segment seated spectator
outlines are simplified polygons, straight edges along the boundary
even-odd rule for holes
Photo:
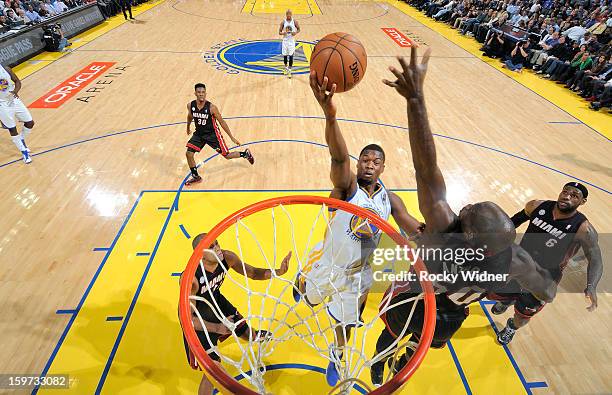
[[[585,50],[580,53],[576,55],[569,65],[565,64],[558,67],[554,74],[550,78],[550,80],[556,81],[561,84],[566,82],[569,78],[573,77],[576,72],[584,70],[585,71],[589,70],[592,66],[593,62],[590,52],[586,50],[586,47],[587,46],[583,46]]]
[[[606,69],[608,65],[608,57],[604,55],[599,55],[593,63],[593,65],[590,70],[581,70],[577,72],[573,77],[566,82],[566,87],[574,91],[578,91],[582,89],[582,82],[585,77],[601,75]]]
[[[564,31],[563,32],[562,34],[572,41],[580,42],[580,41],[587,31],[582,25],[578,25],[571,27]]]
[[[570,61],[578,51],[578,44],[574,42],[571,46],[566,43],[561,46],[561,39],[565,39],[565,37],[561,36],[559,45],[554,47],[549,53],[550,55],[544,64],[537,72],[539,74],[544,74],[544,78],[549,78],[560,65]]]
[[[579,93],[580,97],[589,98],[586,100],[593,101],[595,97],[593,93],[596,89],[597,85],[599,85],[603,82],[604,83],[612,79],[612,64],[608,63],[604,71],[596,75],[589,76],[585,76],[581,82],[582,87]]]
[[[44,0],[44,2],[41,6],[41,9],[44,9],[47,15],[50,16],[55,16],[57,13],[53,7],[50,2],[50,0]]]
[[[503,48],[505,43],[505,39],[503,31],[495,31],[490,37],[483,48],[484,52],[483,55],[493,58],[497,58],[503,56]]]
[[[64,3],[60,0],[56,0],[54,4],[53,3],[53,8],[56,13],[56,14],[60,14],[68,10],[68,8],[65,3]]]
[[[450,14],[455,5],[455,1],[451,0],[450,2],[443,7],[434,15],[433,16],[434,19],[439,21],[441,20],[445,20],[443,19],[446,15],[450,17]]]
[[[559,35],[559,32],[552,31],[554,32],[544,40],[538,43],[541,49],[534,50],[531,55],[530,62],[534,67],[537,66],[538,68],[545,62],[548,57],[550,52],[554,47],[560,43],[565,44],[565,37]]]
[[[31,21],[34,23],[38,23],[42,21],[42,19],[39,13],[34,10],[32,5],[29,5],[27,11],[25,11],[25,14],[29,19]]]
[[[612,81],[608,81],[604,86],[604,90],[603,90],[602,94],[595,98],[595,100],[591,103],[590,108],[596,111],[603,107],[607,107],[610,108],[612,104]]]
[[[5,32],[9,30],[6,20],[6,18],[4,15],[0,15],[0,31],[1,33]]]
[[[506,67],[510,70],[518,73],[522,72],[523,66],[527,61],[529,49],[530,42],[528,40],[517,42],[516,46],[512,51],[508,59],[502,65],[502,67]]]
[[[14,11],[12,8],[10,8],[6,10],[6,18],[8,26],[9,27],[11,28],[23,25],[25,24],[24,20],[19,17]]]

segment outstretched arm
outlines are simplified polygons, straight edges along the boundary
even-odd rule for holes
[[[316,72],[312,71],[310,75],[310,85],[315,97],[323,110],[326,122],[325,131],[325,137],[331,157],[331,166],[330,177],[334,187],[332,197],[343,199],[353,194],[357,187],[356,178],[350,169],[350,159],[348,149],[338,124],[336,117],[336,107],[332,100],[337,85],[333,84],[329,92],[327,92],[328,84],[328,80],[325,76],[323,80],[323,85],[318,85]]]
[[[590,222],[585,221],[580,227],[576,235],[576,237],[581,246],[588,261],[587,274],[587,285],[584,292],[590,304],[586,309],[591,312],[597,308],[597,298],[596,289],[603,273],[603,265],[601,251],[598,241],[598,234]]]
[[[527,203],[524,209],[518,212],[511,217],[511,219],[516,229],[517,228],[524,223],[528,221],[531,214],[543,201],[537,200],[532,200]]]
[[[238,145],[242,145],[241,144],[232,134],[229,127],[225,121],[222,117],[220,112],[216,106],[217,105],[211,105],[211,111],[214,117],[213,123],[216,120],[223,129],[234,143],[234,144]]]
[[[521,247],[513,244],[513,257],[510,268],[509,279],[513,279],[517,281],[523,289],[527,290],[540,300],[549,303],[553,300],[556,294],[557,285],[552,278],[548,271],[539,266],[525,250]]]
[[[428,120],[423,91],[423,84],[425,77],[431,49],[426,51],[421,64],[417,64],[417,48],[413,46],[411,52],[410,64],[403,58],[398,58],[402,68],[402,72],[391,66],[390,71],[398,78],[394,81],[382,80],[385,84],[394,88],[407,100],[407,108],[410,146],[415,169],[420,211],[423,215],[429,232],[444,232],[456,217],[446,200],[446,188],[444,178],[438,165],[435,144]]]
[[[400,228],[408,237],[412,237],[416,235],[421,232],[422,224],[415,218],[409,214],[405,205],[401,198],[396,194],[392,192],[389,192],[389,196],[391,207],[391,213]]]
[[[272,278],[272,270],[270,269],[258,268],[242,262],[238,256],[233,252],[224,250],[224,255],[229,266],[235,271],[253,280],[264,280]],[[275,272],[277,276],[283,276],[287,271],[289,262],[291,258],[292,252],[290,251],[281,262],[281,267],[277,270]]]

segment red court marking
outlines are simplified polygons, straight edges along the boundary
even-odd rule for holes
[[[407,48],[416,45],[411,39],[407,37],[401,32],[395,28],[381,28],[387,35],[401,47]]]
[[[74,96],[87,85],[115,64],[117,62],[93,62],[48,92],[29,106],[29,108],[57,108]]]

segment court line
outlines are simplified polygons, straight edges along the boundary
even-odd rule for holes
[[[138,252],[137,251],[136,256],[148,256],[152,253],[148,252]]]
[[[145,281],[146,281],[150,269],[155,258],[155,257],[173,213],[173,210],[169,210],[168,214],[159,234],[158,238],[150,256],[137,288],[123,320],[116,339],[102,373],[97,388],[96,386],[95,394],[100,394],[105,381],[115,356],[124,333],[126,329]]]
[[[97,247],[93,248],[93,251],[108,251],[109,249],[109,247]]]
[[[108,316],[107,318],[106,316],[106,321],[111,322],[113,322],[122,321],[124,317],[122,316]]]
[[[326,373],[326,370],[320,367],[312,365],[307,364],[293,363],[285,363],[283,364],[278,364],[266,365],[266,371],[270,371],[284,369],[295,369],[306,370],[324,374]],[[353,388],[359,392],[364,395],[368,393],[365,389],[358,384],[354,384]],[[234,377],[235,380],[239,381],[246,377],[241,374]],[[214,395],[220,393],[216,389],[211,393]],[[245,372],[248,376],[253,372],[249,370],[250,371]]]
[[[511,351],[507,345],[503,345],[503,349],[504,349],[509,359],[517,374],[527,393],[527,394],[532,395],[532,392],[529,386],[529,384],[526,380]],[[497,327],[492,317],[484,305],[497,303],[494,301],[479,301],[480,306],[484,312],[491,326],[497,335],[498,332]],[[541,383],[546,383],[542,381]]]
[[[577,124],[584,124],[583,122],[577,121],[550,121],[547,123],[552,124],[570,124],[574,125]]]
[[[141,198],[144,193],[141,192],[130,210],[123,223],[118,231],[109,248],[85,290],[75,310],[56,344],[40,375],[41,378],[46,376],[67,334],[77,317],[84,303],[100,273],[122,233],[129,221]],[[39,385],[36,385],[31,394],[34,395],[39,391]]]
[[[437,133],[433,133],[434,136],[464,143],[512,157],[544,168],[565,176],[579,181],[609,194],[612,194],[611,192],[604,188],[580,178],[552,167],[506,151],[466,140]],[[76,145],[113,136],[162,127],[185,124],[185,121],[150,126],[102,135],[95,137],[81,140],[36,153],[30,155],[33,157]],[[251,116],[241,116],[225,117],[226,120],[241,119],[266,119],[264,118],[277,119],[291,118],[300,119],[325,119],[321,116],[280,115],[253,115]],[[361,123],[398,129],[407,131],[408,127],[370,121],[343,118],[336,119],[341,122],[346,122]],[[22,159],[15,159],[15,160],[0,164],[0,168],[22,161]]]
[[[215,21],[226,22],[231,22],[241,24],[273,25],[278,25],[278,23],[270,19],[270,22],[252,22],[248,20],[237,20],[218,18],[214,18],[181,10],[177,8],[177,4],[181,3],[184,1],[178,0],[171,5],[171,8],[178,12],[188,15],[201,18]],[[330,25],[345,24],[369,21],[380,18],[389,14],[389,9],[382,6],[381,3],[374,3],[375,5],[384,10],[384,12],[378,15],[371,17],[362,19],[352,20],[347,20],[335,22],[315,23],[305,23],[304,26],[317,26]],[[250,15],[256,18],[261,19],[260,17],[254,15]]]
[[[168,210],[171,208],[169,207],[158,207],[158,210]]]
[[[546,382],[528,382],[527,384],[529,388],[547,388],[548,386]]]
[[[182,272],[172,272],[170,275],[174,277],[180,277],[182,274]]]
[[[472,395],[472,391],[470,387],[467,379],[461,365],[457,355],[452,345],[451,340],[447,341],[448,348],[457,369],[464,386],[467,394]]]
[[[185,228],[183,224],[180,224],[179,227],[182,232],[187,239],[191,239],[191,237],[190,235]],[[177,192],[178,194],[178,189]]]
[[[56,314],[75,314],[76,312],[76,310],[74,309],[58,309],[60,310],[56,310]]]

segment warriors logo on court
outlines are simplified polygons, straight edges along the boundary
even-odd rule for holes
[[[217,44],[203,54],[204,61],[212,66],[219,71],[223,71],[229,74],[237,74],[241,72],[248,72],[262,74],[279,75],[283,75],[284,66],[283,57],[281,53],[281,40],[268,40],[248,41],[240,39],[226,42],[221,44]],[[293,69],[293,74],[305,74],[309,72],[309,60],[315,44],[310,42],[296,41]]]

